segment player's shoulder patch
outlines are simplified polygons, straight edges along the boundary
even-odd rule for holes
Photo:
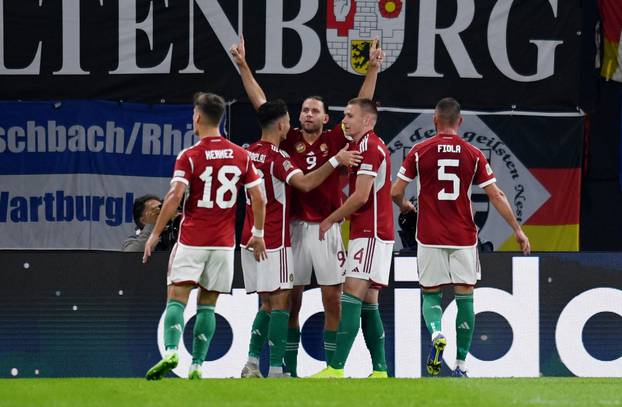
[[[494,172],[493,171],[489,163],[487,163],[485,167],[487,175],[491,176],[490,175]]]
[[[293,165],[290,160],[287,160],[283,161],[283,167],[286,172],[290,171],[293,167]]]
[[[372,164],[366,163],[364,163],[360,165],[360,170],[369,171],[373,171],[373,167]]]

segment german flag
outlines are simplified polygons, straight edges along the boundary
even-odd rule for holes
[[[603,41],[603,58],[601,68],[601,76],[607,79],[622,82],[622,68],[620,65],[622,54],[620,39],[622,34],[622,2],[619,0],[598,0],[602,23],[602,27],[604,36]]]
[[[549,194],[548,199],[541,204],[537,210],[522,222],[523,229],[529,238],[533,251],[579,251],[579,228],[580,206],[583,120],[579,114],[573,115],[541,113],[537,116],[499,118],[495,117],[481,117],[486,123],[499,134],[533,176]],[[496,250],[503,251],[518,251],[519,247],[512,235]],[[510,196],[512,191],[506,191]]]

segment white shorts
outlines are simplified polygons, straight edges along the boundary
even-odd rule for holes
[[[197,285],[209,291],[214,291],[222,293],[231,293],[234,270],[234,249],[210,249],[188,246],[177,243],[174,247],[170,256],[167,277],[167,284],[190,285]]]
[[[292,221],[290,227],[291,234],[294,271],[294,285],[310,285],[312,269],[315,273],[316,279],[319,285],[334,285],[343,283],[346,258],[346,253],[342,241],[340,224],[336,223],[326,233],[324,241],[319,240],[319,223],[300,221]]]
[[[443,285],[452,284],[475,285],[477,281],[481,278],[481,273],[478,254],[477,247],[470,247],[457,249],[430,247],[419,245],[417,251],[417,262],[420,285],[425,288],[432,288]]]
[[[393,242],[384,242],[378,239],[372,238],[358,238],[350,241],[349,242],[345,276],[348,277],[369,280],[373,283],[383,286],[388,286],[392,256]]]
[[[291,248],[284,248],[267,251],[267,259],[260,262],[256,261],[252,251],[242,248],[241,251],[241,261],[243,272],[245,288],[247,293],[260,292],[273,292],[279,289],[292,289],[294,280],[292,262],[292,255]]]

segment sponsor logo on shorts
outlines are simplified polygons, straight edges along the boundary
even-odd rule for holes
[[[358,267],[354,267],[356,268],[352,269],[352,272],[355,273],[359,273],[359,271]]]
[[[294,281],[294,277],[293,274],[290,273],[289,276],[289,281],[292,282]]]

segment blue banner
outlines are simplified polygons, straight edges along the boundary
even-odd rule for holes
[[[0,249],[89,249],[120,250],[122,241],[135,232],[132,210],[134,198],[146,194],[164,196],[168,188],[176,156],[181,150],[194,144],[199,139],[194,135],[192,122],[193,110],[192,105],[154,105],[100,101],[73,100],[58,102],[0,102],[0,224],[5,232],[0,237]]]
[[[0,174],[96,174],[156,177],[170,177],[176,155],[184,148],[191,146],[197,140],[192,128],[192,105],[149,105],[145,104],[74,100],[58,102],[0,102]]]

